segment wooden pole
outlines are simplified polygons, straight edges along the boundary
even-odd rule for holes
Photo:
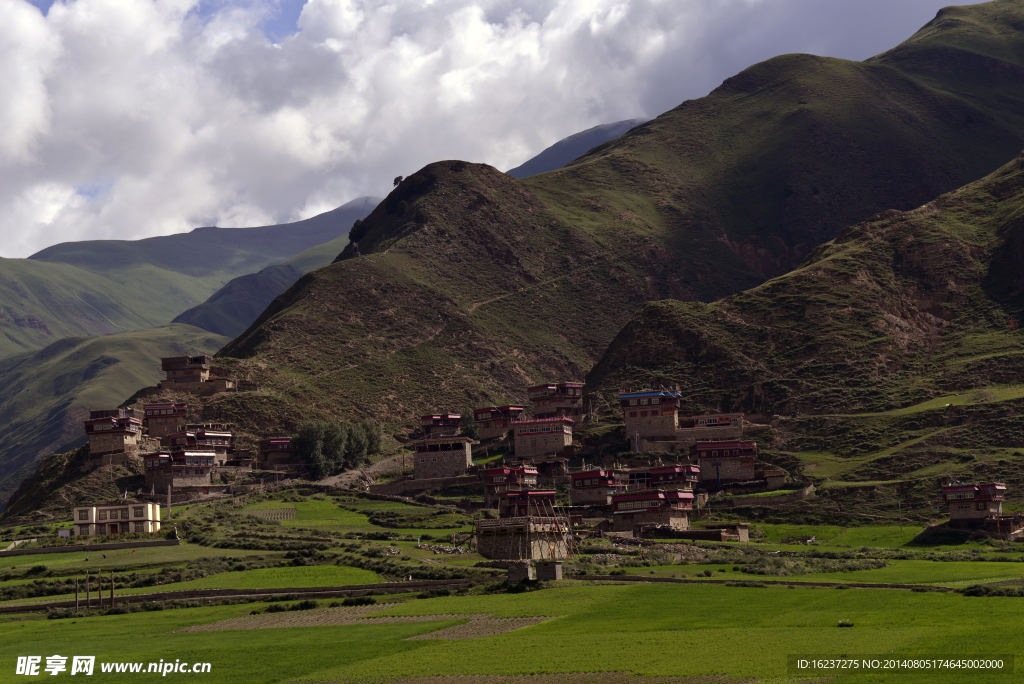
[[[97,573],[98,589],[97,588],[98,600],[98,609],[102,610],[102,602],[103,598],[102,591],[102,573],[98,569]]]
[[[77,617],[79,610],[79,581],[76,577],[75,584],[75,595],[76,613]]]
[[[112,608],[114,605],[114,574],[112,569],[110,575],[110,601],[109,606]]]
[[[89,572],[87,569],[86,573],[85,584],[86,588],[87,600],[87,607],[86,605],[87,611],[91,606],[90,583],[89,578]]]

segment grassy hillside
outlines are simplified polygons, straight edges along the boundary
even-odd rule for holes
[[[149,326],[161,322],[148,301],[134,290],[128,290],[97,274],[66,264],[47,264],[29,260],[0,258],[0,358],[28,350],[44,347],[64,337],[103,334]]]
[[[797,265],[818,244],[834,237],[845,227],[887,209],[909,210],[986,174],[1011,160],[1024,145],[1024,11],[1020,2],[1003,1],[946,9],[905,43],[864,63],[809,55],[784,55],[760,63],[729,79],[707,97],[688,101],[560,169],[524,180],[556,213],[598,234],[627,229],[650,240],[669,245],[689,240],[682,257],[692,259],[691,280],[729,281],[719,273],[738,264],[752,279],[780,274]]]
[[[818,248],[796,271],[712,304],[665,301],[645,305],[617,336],[587,379],[590,390],[612,394],[622,386],[680,384],[691,411],[733,410],[780,415],[774,447],[784,463],[829,487],[856,490],[858,497],[889,485],[914,500],[916,507],[931,507],[937,482],[944,477],[1004,477],[1024,489],[1024,455],[1019,434],[1024,425],[1024,331],[1009,329],[1010,316],[1024,316],[1021,270],[1024,259],[1024,153],[996,173],[909,212],[888,211],[850,228],[835,240]]]
[[[303,252],[299,270],[314,268],[328,263],[341,248],[333,246],[317,251],[318,246],[344,237],[355,220],[364,217],[379,201],[373,198],[360,198],[329,212],[292,224],[239,229],[200,228],[188,233],[131,241],[87,241],[54,245],[26,259],[0,259],[0,358],[43,347],[64,337],[113,333],[167,323],[186,310],[200,304],[235,277],[252,273]]]
[[[161,376],[159,358],[163,356],[217,351],[228,339],[181,323],[150,328],[90,337],[66,338],[37,351],[0,359],[0,387],[4,388],[0,403],[0,501],[5,501],[22,479],[32,473],[41,457],[72,441],[85,439],[82,422],[90,409],[118,406],[139,388],[155,384]]]
[[[595,150],[563,169],[517,182],[489,167],[459,162],[438,162],[405,179],[368,217],[356,235],[361,257],[349,244],[334,265],[304,276],[219,354],[290,401],[335,412],[381,415],[400,424],[422,410],[456,409],[492,401],[524,401],[523,389],[531,382],[583,376],[643,302],[665,298],[708,301],[758,285],[769,274],[793,265],[844,226],[891,207],[911,208],[993,170],[1024,146],[1024,110],[1016,107],[1015,93],[1024,92],[1012,61],[981,91],[977,80],[955,70],[928,72],[928,84],[916,77],[924,54],[936,68],[948,64],[947,52],[962,43],[960,27],[934,22],[906,46],[864,64],[805,55],[783,56],[749,68],[704,99],[687,103]],[[976,21],[993,27],[990,50],[1016,60],[1024,11],[1019,3],[993,3],[964,9]]]

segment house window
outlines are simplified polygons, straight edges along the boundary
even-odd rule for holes
[[[629,400],[629,405],[632,406],[636,406],[637,404],[637,400],[633,399]]]
[[[110,512],[110,518],[113,519],[118,519],[118,512],[119,511],[113,510],[111,511]]]
[[[89,518],[89,512],[88,510],[84,510],[79,512],[79,520],[88,520]]]
[[[105,511],[100,511],[99,514],[99,520],[106,520],[107,518],[107,512]]]
[[[629,413],[630,417],[635,418],[637,417],[637,413],[636,411],[632,411]]]
[[[648,404],[648,400],[646,399],[641,399],[640,401],[640,405],[646,405]]]
[[[145,532],[145,524],[140,522],[136,522],[134,531],[137,533]]]
[[[134,507],[134,511],[133,515],[136,517],[142,517],[144,514],[144,507]]]
[[[656,398],[652,398],[650,402],[652,405],[656,405],[660,404],[660,399]]]

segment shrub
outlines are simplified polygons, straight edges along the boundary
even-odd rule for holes
[[[854,622],[847,620],[840,620],[838,624],[838,627],[843,628],[849,628],[854,626]]]
[[[377,600],[371,596],[361,596],[357,597],[347,597],[338,605],[347,606],[361,606],[377,604]]]
[[[266,612],[271,613],[284,612],[289,609],[283,605],[279,604],[272,604],[266,608]]]
[[[440,588],[436,589],[430,589],[423,592],[418,595],[418,598],[424,599],[431,598],[439,597],[443,597],[451,595],[451,591],[446,588]]]
[[[293,611],[298,610],[306,610],[315,609],[319,607],[318,601],[314,600],[304,600],[292,605],[289,609]]]

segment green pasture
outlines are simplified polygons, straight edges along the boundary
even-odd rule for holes
[[[449,626],[455,621],[188,633],[177,632],[184,627],[245,615],[261,605],[253,604],[50,621],[0,622],[0,667],[12,667],[19,654],[95,655],[99,661],[151,661],[180,659],[212,663],[213,681],[253,683],[292,681],[371,681],[404,676],[518,674],[625,671],[648,676],[705,676],[756,677],[766,681],[787,682],[786,656],[844,654],[977,656],[1019,653],[1024,645],[1024,633],[1005,627],[1016,623],[1024,598],[967,598],[959,595],[885,590],[847,590],[778,587],[758,588],[698,585],[619,585],[554,588],[525,594],[454,597],[409,601],[386,611],[385,615],[489,614],[498,617],[552,616],[553,620],[502,635],[461,642],[403,639]],[[1013,682],[1015,674],[933,673],[899,676],[900,682]],[[882,675],[855,675],[831,681],[874,682],[895,681]],[[166,681],[183,681],[192,675],[168,674]],[[840,619],[852,622],[853,628],[838,628]],[[96,672],[95,682],[115,678]]]
[[[22,568],[43,565],[62,574],[79,569],[84,573],[86,569],[91,570],[105,570],[116,569],[130,565],[134,566],[166,564],[179,564],[205,556],[216,556],[239,557],[264,554],[268,552],[236,549],[214,549],[184,542],[177,546],[141,547],[134,550],[130,548],[104,551],[74,551],[63,553],[36,554],[6,557],[0,557],[0,569]]]

